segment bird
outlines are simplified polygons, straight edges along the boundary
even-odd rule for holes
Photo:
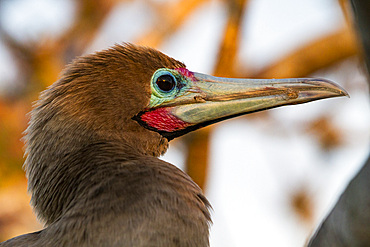
[[[28,189],[31,196],[31,203],[38,218],[45,226],[42,230],[22,235],[1,243],[0,247],[19,246],[155,246],[209,246],[209,228],[211,224],[211,205],[197,184],[185,173],[175,166],[157,158],[166,152],[169,141],[190,132],[217,122],[238,116],[281,106],[298,104],[331,97],[348,96],[347,92],[340,86],[326,79],[303,78],[275,79],[236,79],[217,77],[190,71],[183,63],[153,48],[126,43],[121,43],[101,51],[79,57],[66,66],[59,79],[41,94],[32,111],[28,127],[25,132],[26,156],[24,165],[28,181]]]

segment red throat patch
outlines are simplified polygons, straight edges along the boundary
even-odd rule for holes
[[[152,111],[145,112],[145,113],[140,116],[141,120],[145,122],[147,125],[160,131],[172,132],[182,130],[191,125],[191,124],[183,121],[171,114],[170,109],[171,108],[159,108]]]

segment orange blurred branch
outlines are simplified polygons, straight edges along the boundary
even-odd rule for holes
[[[358,54],[358,48],[353,31],[346,27],[336,33],[330,34],[304,46],[299,49],[294,50],[292,53],[281,59],[274,64],[269,66],[254,74],[242,75],[246,77],[267,78],[299,77],[306,76],[320,69],[328,67],[344,59]]]
[[[166,3],[155,7],[157,14],[160,17],[150,32],[145,34],[141,37],[137,39],[136,43],[142,45],[154,47],[158,47],[163,41],[170,37],[174,32],[180,28],[180,27],[199,6],[209,0],[182,0],[182,1],[171,3],[166,2]]]

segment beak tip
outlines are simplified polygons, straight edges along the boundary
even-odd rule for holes
[[[332,90],[335,91],[336,95],[336,97],[346,96],[346,97],[350,98],[350,96],[348,92],[342,87],[336,83],[330,80],[326,79],[321,79],[321,78],[316,80],[323,82],[327,85],[327,88]]]
[[[348,98],[350,98],[350,96],[348,92],[344,89],[338,85],[337,84],[338,93],[338,97],[340,97],[344,96]]]
[[[342,92],[342,96],[347,96],[345,97],[350,98],[350,96],[348,92],[344,90]]]

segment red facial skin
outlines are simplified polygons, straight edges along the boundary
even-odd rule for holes
[[[170,108],[158,108],[154,110],[146,112],[145,113],[141,115],[141,120],[145,122],[147,125],[160,131],[172,132],[182,130],[191,125],[191,124],[183,121],[171,114]]]
[[[177,71],[185,77],[186,77],[192,80],[193,81],[197,81],[197,80],[194,75],[194,73],[185,68],[176,68],[175,70]]]

